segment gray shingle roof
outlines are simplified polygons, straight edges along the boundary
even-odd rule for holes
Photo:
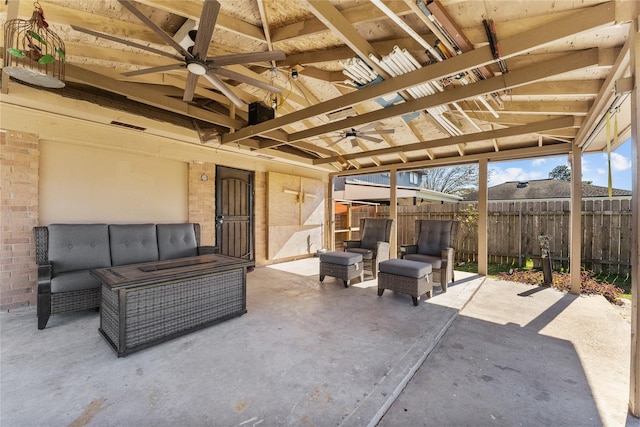
[[[515,181],[508,182],[488,188],[488,200],[548,199],[563,198],[567,199],[570,198],[571,188],[571,182],[551,179],[542,179],[523,182]],[[608,197],[608,188],[594,185],[582,184],[582,198],[601,197]],[[612,196],[632,196],[631,191],[612,188]],[[464,201],[474,201],[478,199],[478,192],[473,192],[464,197]]]

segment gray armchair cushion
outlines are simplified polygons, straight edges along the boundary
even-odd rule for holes
[[[185,257],[198,256],[197,244],[194,227],[192,223],[180,223],[178,224],[158,224],[157,229],[158,247],[160,260],[172,259]]]
[[[388,219],[374,219],[368,218],[364,223],[365,225],[362,231],[360,248],[376,250],[376,243],[379,241],[389,241],[386,234]]]
[[[432,221],[424,221],[422,226],[426,228],[421,229],[418,244],[418,253],[433,256],[441,256],[441,250],[449,246],[451,239],[452,221],[442,221],[434,220]]]
[[[111,265],[109,246],[108,226],[104,224],[52,224],[48,226],[49,232],[49,261],[51,262],[53,275],[70,271],[107,267]]]
[[[155,224],[127,224],[125,225],[109,225],[110,245],[112,265],[115,266],[145,262],[156,261],[159,259],[158,250],[158,245]]]

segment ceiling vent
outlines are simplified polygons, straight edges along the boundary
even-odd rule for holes
[[[111,121],[110,124],[126,128],[135,130],[144,131],[147,129],[142,127],[141,127],[125,123],[117,121]]]

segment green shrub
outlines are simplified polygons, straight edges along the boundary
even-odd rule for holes
[[[617,305],[622,305],[622,301],[620,298],[624,292],[624,290],[616,286],[605,281],[600,281],[596,280],[594,272],[582,270],[581,275],[581,293],[586,294],[596,294],[604,296],[610,302]],[[542,286],[544,282],[543,273],[540,271],[530,270],[522,271],[515,269],[508,272],[497,273],[498,278],[506,280]],[[552,272],[552,283],[551,287],[564,291],[569,291],[571,287],[570,273]]]

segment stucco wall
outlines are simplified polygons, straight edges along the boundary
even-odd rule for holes
[[[142,132],[119,128],[108,124],[112,111],[83,102],[81,111],[76,109],[78,103],[59,98],[55,110],[64,111],[63,104],[91,116],[88,120],[43,110],[28,110],[5,103],[6,96],[0,104],[0,132],[2,139],[0,166],[2,170],[0,234],[2,241],[1,264],[0,309],[8,309],[36,303],[37,278],[32,227],[57,222],[197,222],[201,224],[202,244],[209,245],[215,244],[215,166],[219,165],[254,171],[255,207],[255,258],[257,266],[274,262],[267,258],[268,211],[266,198],[267,172],[272,171],[328,182],[328,174],[308,168],[252,157],[191,142],[189,136],[162,135],[176,130],[169,125],[161,122],[162,129]],[[154,126],[153,121],[118,113],[116,119]],[[203,173],[209,175],[206,181],[200,180]],[[96,122],[96,117],[108,123]],[[53,96],[45,92],[44,97]]]
[[[173,222],[188,222],[188,164],[184,162],[129,153],[50,141],[40,141],[40,180],[39,189],[40,211],[40,224],[102,222],[106,223]]]

